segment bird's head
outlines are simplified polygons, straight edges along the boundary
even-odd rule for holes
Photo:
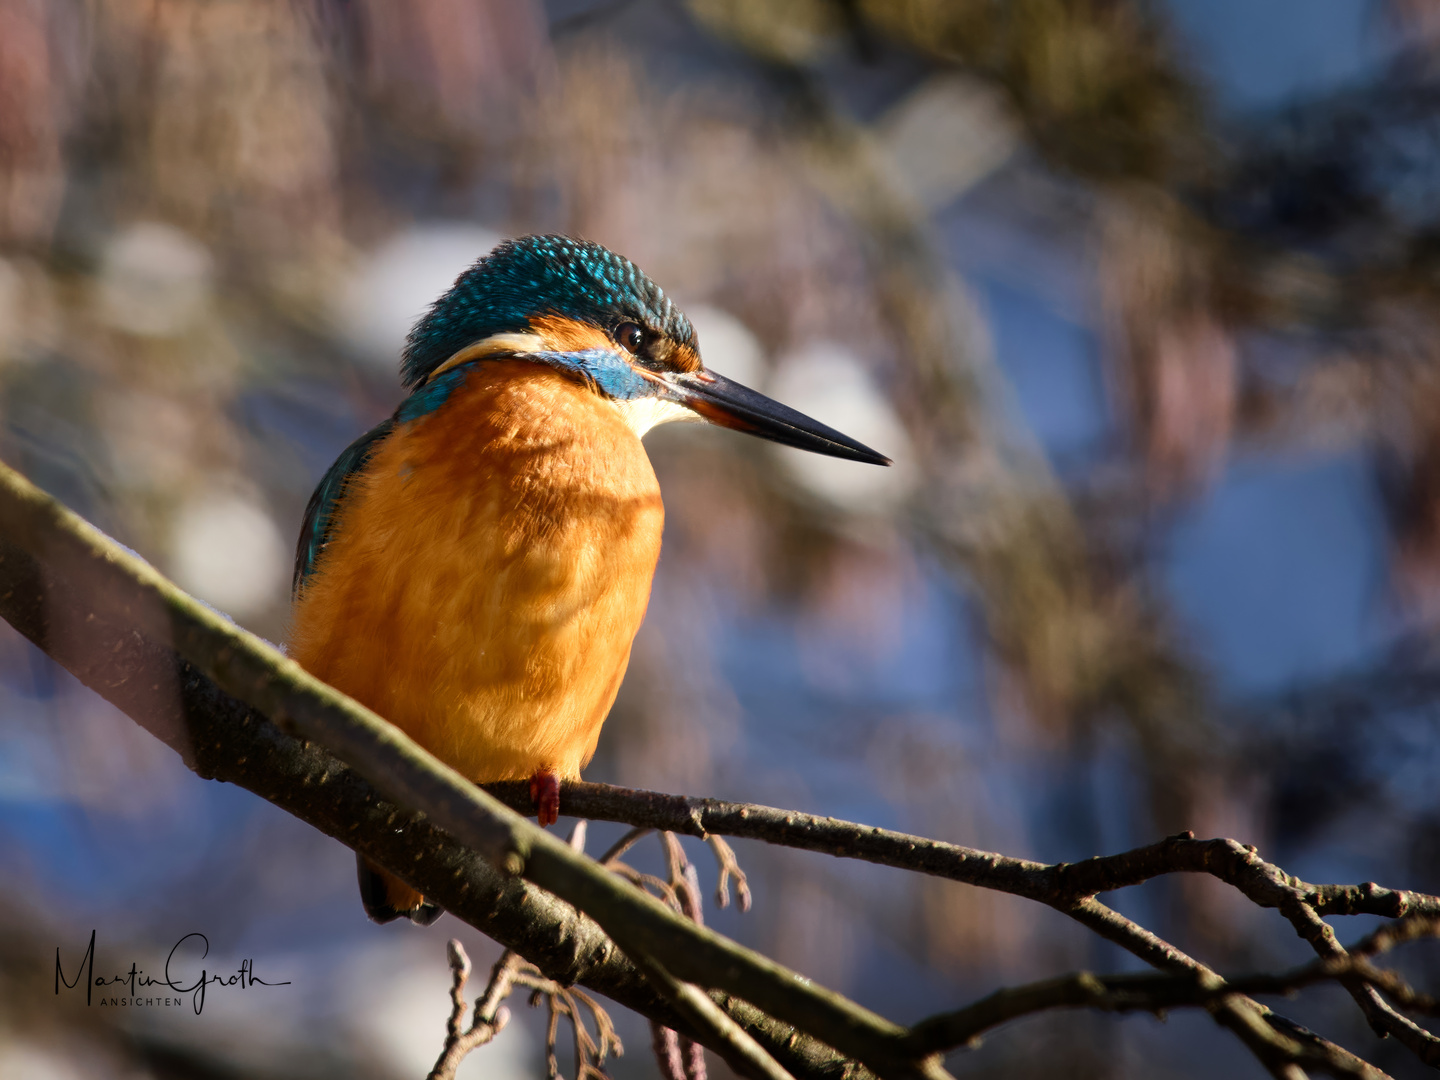
[[[693,326],[662,290],[630,261],[598,245],[562,236],[531,236],[501,243],[460,276],[410,333],[402,359],[402,376],[416,413],[426,411],[426,392],[441,391],[442,375],[462,365],[489,358],[515,358],[547,364],[587,383],[621,410],[637,433],[669,420],[700,419],[813,452],[886,466],[889,459],[823,424],[705,368]]]

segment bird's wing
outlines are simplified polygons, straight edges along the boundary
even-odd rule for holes
[[[394,419],[387,419],[348,446],[325,474],[309,500],[298,540],[291,592],[297,594],[306,580],[315,569],[322,551],[331,537],[336,515],[349,486],[350,479],[364,468],[380,443],[395,427]]]

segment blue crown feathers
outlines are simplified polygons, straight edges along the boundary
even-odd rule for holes
[[[552,313],[608,328],[622,321],[633,321],[680,344],[693,344],[693,327],[660,287],[629,260],[597,244],[557,235],[542,235],[504,241],[466,270],[411,331],[402,355],[401,376],[405,387],[413,389],[457,351],[497,333],[527,331],[530,317]]]

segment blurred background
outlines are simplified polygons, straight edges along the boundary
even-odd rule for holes
[[[790,452],[712,428],[666,427],[647,438],[668,508],[664,553],[629,675],[587,778],[817,811],[1051,862],[1117,851],[1182,829],[1240,838],[1302,878],[1440,891],[1440,306],[1440,5],[1432,0],[784,0],[0,0],[0,456],[256,633],[284,640],[292,543],[308,493],[339,450],[398,403],[397,352],[410,323],[501,236],[562,231],[605,243],[641,264],[694,319],[706,362],[894,456],[886,472]],[[458,933],[482,966],[499,950],[449,917],[427,930],[364,921],[349,851],[242,790],[197,779],[167,750],[0,625],[0,1070],[5,1077],[421,1077],[439,1052],[447,1008],[444,939]],[[902,1022],[1022,980],[1136,963],[1046,908],[896,871],[741,843],[756,908],[712,914],[717,927]],[[1209,1018],[1058,1014],[1018,1023],[948,1061],[961,1076],[1177,1077],[1264,1074]],[[1289,926],[1210,881],[1173,878],[1113,898],[1120,909],[1221,970],[1282,966],[1307,959]],[[291,986],[212,991],[204,1011],[94,1008],[52,994],[54,948],[76,963],[93,928],[101,967],[158,966],[182,933],[206,933],[214,972],[254,959],[256,974]],[[1421,1072],[1401,1048],[1375,1041],[1343,991],[1317,989],[1281,1009],[1402,1077]],[[461,1071],[505,1080],[543,1075],[541,1018],[516,999],[517,1021]],[[655,1076],[644,1023],[624,1015],[617,1078]],[[1440,950],[1409,953],[1412,978],[1440,992]],[[620,831],[595,825],[592,854]]]

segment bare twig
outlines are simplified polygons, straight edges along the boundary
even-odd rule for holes
[[[705,838],[715,854],[719,867],[719,874],[716,891],[716,899],[719,907],[724,908],[728,906],[730,898],[729,881],[733,876],[740,910],[747,913],[750,909],[752,900],[747,877],[729,844],[719,835],[712,834]]]
[[[576,821],[567,842],[571,849],[580,854],[584,854],[588,831],[588,821],[582,818]]]
[[[673,833],[667,831],[662,834],[668,873],[668,883],[679,901],[682,912],[693,921],[703,925],[704,919],[696,869],[689,860],[678,837]]]
[[[673,1029],[651,1021],[652,1047],[663,1080],[687,1080],[684,1060],[680,1046],[679,1036]]]
[[[549,1080],[561,1080],[557,1049],[559,1020],[563,1017],[570,1021],[574,1038],[575,1080],[609,1080],[602,1067],[609,1056],[622,1056],[623,1046],[607,1012],[591,995],[572,987],[565,987],[538,974],[532,966],[524,964],[515,976],[515,983],[531,989],[530,1005],[535,1008],[544,1000],[548,1010],[547,1037],[547,1064]],[[592,1037],[582,1018],[582,1008],[590,1013],[596,1032]]]
[[[614,863],[641,839],[654,830],[647,827],[637,827],[632,829],[623,836],[597,860],[604,866],[609,867]]]
[[[548,1008],[547,1039],[547,1065],[549,1080],[560,1080],[557,1050],[559,1018],[567,1017],[573,1025],[575,1080],[609,1080],[602,1067],[609,1055],[621,1056],[624,1049],[608,1013],[589,995],[544,977],[533,965],[527,964],[514,952],[507,951],[496,966],[489,987],[476,1006],[475,1020],[469,1032],[460,1034],[460,1021],[465,1008],[464,985],[471,965],[459,940],[449,941],[449,956],[454,978],[452,989],[453,1007],[445,1051],[429,1080],[451,1080],[458,1063],[470,1049],[489,1041],[505,1022],[506,1012],[495,1013],[501,1001],[516,984],[532,988],[530,1003],[534,1008],[544,999]],[[583,818],[575,823],[567,844],[576,853],[583,853],[589,826]],[[597,1034],[592,1038],[581,1017],[581,1005],[590,1011]]]
[[[651,983],[666,996],[693,1025],[711,1035],[707,1042],[738,1074],[758,1080],[783,1080],[791,1075],[713,1000],[695,985],[676,979],[654,958],[643,954],[632,957]],[[648,888],[693,921],[703,924],[703,908],[697,870],[688,857],[677,834],[663,830],[659,837],[666,862],[667,880],[639,872],[619,860],[619,856],[650,830],[643,827],[631,830],[607,852],[601,863],[642,888]],[[706,1080],[704,1049],[700,1043],[659,1024],[652,1024],[652,1043],[662,1075],[672,1080]],[[725,855],[720,859],[722,872],[744,878],[732,851],[722,841]]]
[[[689,860],[679,839],[674,833],[666,831],[661,836],[666,858],[669,887],[678,901],[681,911],[689,918],[699,924],[704,923],[703,910],[696,868]],[[707,1070],[702,1046],[693,1040],[677,1033],[675,1050],[682,1069],[684,1080],[707,1080]],[[715,1026],[714,1017],[707,1013],[699,1018],[699,1022]],[[719,1038],[734,1039],[728,1032],[715,1028]],[[673,993],[670,983],[662,983],[658,988],[667,993]],[[666,1057],[661,1063],[663,1068],[671,1063],[668,1044]]]
[[[667,881],[656,876],[639,871],[625,863],[615,860],[608,865],[620,877],[643,890],[647,890],[664,902],[670,909],[678,913],[684,912],[679,897]]]
[[[1224,979],[1209,973],[1096,975],[1087,971],[1001,991],[964,1008],[924,1020],[912,1027],[908,1037],[916,1054],[939,1051],[967,1044],[989,1029],[1017,1017],[1044,1010],[1082,1006],[1117,1012],[1144,1011],[1158,1014],[1178,1007],[1203,1007],[1235,995],[1287,995],[1316,983],[1351,980],[1382,988],[1412,1010],[1433,1014],[1440,1013],[1440,1000],[1414,991],[1396,973],[1374,967],[1369,958],[1379,945],[1372,936],[1357,944],[1354,951],[1275,974],[1258,974]],[[1396,941],[1440,936],[1440,920],[1427,918],[1403,924],[1402,934],[1386,936],[1383,948]]]
[[[1378,914],[1398,918],[1410,913],[1440,914],[1440,900],[1432,896],[1383,889],[1370,882],[1358,886],[1312,885],[1297,880],[1260,858],[1255,848],[1229,840],[1198,841],[1189,832],[1133,851],[1064,868],[1061,874],[1071,891],[1097,891],[1139,883],[1159,874],[1179,871],[1206,872],[1230,884],[1260,906],[1277,908],[1323,959],[1341,959],[1346,953],[1320,914]],[[1440,1065],[1440,1039],[1396,1011],[1384,1001],[1376,987],[1348,976],[1341,979],[1378,1035],[1393,1035],[1426,1064]]]
[[[1440,897],[1415,892],[1392,890],[1370,883],[1353,886],[1308,884],[1259,858],[1254,848],[1230,839],[1198,840],[1188,831],[1128,852],[1071,863],[1048,864],[857,823],[756,804],[675,795],[589,782],[565,782],[560,795],[565,813],[706,838],[717,836],[738,837],[895,867],[1017,895],[1064,910],[1102,892],[1137,885],[1160,875],[1182,872],[1208,873],[1232,885],[1261,907],[1279,908],[1288,896],[1303,899],[1321,914],[1367,914],[1395,918],[1414,912],[1440,915]],[[485,789],[511,808],[530,810],[528,788],[522,783],[484,784]]]
[[[1234,840],[1198,840],[1188,832],[1132,851],[1075,864],[1045,864],[850,822],[757,805],[687,797],[597,784],[565,783],[560,796],[566,812],[706,837],[724,834],[862,860],[938,876],[1031,899],[1052,906],[1162,970],[1203,978],[1219,977],[1206,966],[1093,898],[1096,893],[1142,883],[1156,876],[1178,872],[1210,873],[1235,887],[1260,906],[1278,908],[1296,898],[1307,899],[1321,910],[1336,914],[1375,914],[1397,917],[1408,912],[1440,912],[1440,898],[1379,888],[1371,882],[1359,886],[1313,885],[1296,880]],[[1241,994],[1222,996],[1213,1009],[1217,1021],[1231,1030],[1278,1076],[1297,1060],[1339,1075],[1365,1075],[1370,1066],[1334,1044],[1292,1038],[1297,1026]],[[519,799],[509,784],[486,787],[511,805]]]
[[[460,1063],[468,1053],[492,1040],[505,1026],[510,1014],[501,1004],[510,993],[523,966],[523,959],[508,949],[493,968],[487,988],[476,1004],[472,1023],[468,1029],[463,1028],[463,1020],[467,1007],[465,989],[472,963],[459,940],[452,939],[448,942],[447,955],[453,977],[451,994],[452,1009],[447,1026],[447,1034],[442,1051],[426,1080],[452,1080]]]
[[[697,1028],[710,1031],[715,1037],[711,1045],[740,1075],[759,1080],[794,1080],[785,1070],[714,1001],[696,986],[676,979],[652,958],[645,956],[632,957],[646,976],[666,994]],[[687,1068],[683,1062],[683,1044],[681,1044],[682,1067],[688,1080],[693,1077],[693,1062]]]
[[[705,1061],[703,1044],[684,1036],[679,1036],[686,1080],[707,1080],[707,1070]],[[765,1051],[717,1008],[716,1017],[718,1031],[722,1037],[729,1035],[737,1042],[748,1040],[747,1049],[753,1051],[757,1059],[762,1057],[780,1071],[766,1075],[787,1076],[773,1061]],[[745,1070],[739,1069],[740,1075],[745,1075]],[[729,1026],[721,1028],[721,1024]]]
[[[1440,1066],[1440,1038],[1399,1013],[1382,998],[1375,980],[1366,979],[1360,970],[1347,967],[1344,963],[1349,957],[1330,926],[1322,920],[1313,907],[1303,901],[1292,900],[1282,905],[1281,909],[1303,939],[1309,942],[1319,956],[1333,964],[1339,980],[1354,999],[1374,1031],[1381,1036],[1393,1035],[1423,1062],[1433,1066]]]

